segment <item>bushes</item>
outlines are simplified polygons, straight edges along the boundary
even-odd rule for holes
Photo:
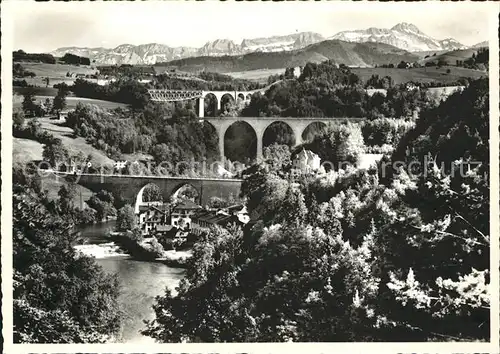
[[[323,162],[327,161],[337,166],[341,163],[349,163],[356,164],[365,147],[362,133],[360,127],[356,124],[349,123],[347,124],[329,126],[325,132],[315,137],[312,142],[304,145],[305,148],[319,155],[319,156]]]
[[[365,144],[369,146],[379,146],[388,145],[397,146],[397,145],[405,134],[414,127],[415,123],[414,122],[401,119],[396,119],[382,118],[380,119],[376,119],[372,121],[365,121],[361,128]]]

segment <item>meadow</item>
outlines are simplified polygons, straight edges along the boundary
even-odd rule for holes
[[[66,109],[70,110],[75,109],[78,103],[95,105],[105,109],[126,108],[127,106],[126,104],[114,102],[95,99],[68,96],[66,99],[67,104]],[[24,97],[20,95],[13,95],[13,109],[21,109],[22,102]],[[36,95],[35,100],[39,103],[46,100],[48,98],[52,100],[55,95]],[[57,95],[57,90],[55,92]]]
[[[399,84],[411,81],[418,82],[437,82],[445,84],[450,84],[455,82],[460,78],[465,77],[475,79],[488,76],[487,72],[460,67],[452,66],[444,66],[440,68],[436,67],[410,68],[408,69],[388,68],[384,68],[380,67],[376,68],[351,68],[351,70],[354,74],[358,75],[363,82],[365,82],[373,75],[378,75],[379,77],[390,76],[393,80],[394,84]],[[446,72],[450,69],[450,73]]]

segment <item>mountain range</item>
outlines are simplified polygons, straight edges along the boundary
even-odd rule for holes
[[[302,66],[309,62],[318,63],[328,60],[349,66],[360,67],[371,67],[378,65],[391,63],[396,64],[402,61],[412,62],[417,61],[419,57],[409,52],[384,43],[356,43],[337,40],[325,40],[297,50],[276,52],[260,53],[254,52],[243,55],[233,56],[223,56],[217,57],[213,56],[193,57],[185,58],[168,62],[164,65],[177,67],[180,71],[195,72],[204,71],[224,73],[266,69],[277,69],[289,67]]]
[[[188,47],[172,47],[162,44],[154,43],[137,45],[123,44],[115,48],[95,48],[69,47],[59,48],[50,53],[56,57],[61,57],[68,53],[88,57],[98,65],[142,64],[151,65],[157,63],[162,63],[185,58],[197,57],[239,56],[251,53],[272,53],[297,51],[326,40],[322,35],[312,32],[302,32],[288,35],[248,39],[243,39],[240,44],[228,39],[218,39],[208,42],[200,48]],[[439,40],[432,38],[418,29],[415,25],[403,22],[389,29],[381,28],[370,28],[362,30],[342,31],[327,39],[338,40],[345,42],[362,43],[372,42],[383,43],[409,52],[418,51],[447,50],[464,49],[468,47],[451,38]],[[474,46],[482,46],[484,41]]]
[[[219,39],[207,42],[202,48],[184,47],[170,47],[166,45],[154,43],[138,45],[123,44],[115,48],[103,48],[67,47],[59,48],[50,53],[56,57],[61,57],[68,53],[91,58],[98,64],[105,64],[109,65],[120,64],[152,64],[190,57],[211,56],[240,55],[255,52],[261,52],[265,53],[287,51],[303,48],[307,46],[324,40],[325,38],[319,34],[310,32],[303,32],[284,36],[276,36],[263,38],[245,39],[239,44],[235,43],[231,40],[227,39]]]
[[[370,28],[363,30],[344,31],[338,33],[329,39],[337,39],[352,42],[377,42],[389,44],[408,51],[452,50],[466,48],[466,46],[451,38],[440,40],[435,39],[427,35],[418,29],[415,25],[403,22],[396,25],[390,29],[380,28]]]

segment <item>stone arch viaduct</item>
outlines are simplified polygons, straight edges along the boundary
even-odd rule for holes
[[[199,203],[202,205],[207,205],[211,197],[219,197],[227,200],[231,197],[239,197],[242,179],[195,177],[178,177],[135,175],[99,174],[74,174],[62,172],[53,172],[60,177],[70,179],[76,183],[87,188],[96,194],[103,189],[109,191],[131,205],[136,203],[137,196],[144,186],[151,184],[157,185],[161,191],[164,200],[167,200],[182,187],[186,185],[190,185],[198,191]]]
[[[254,90],[228,90],[220,91],[210,90],[206,91],[202,90],[179,90],[157,89],[151,89],[147,91],[153,101],[162,102],[172,102],[185,100],[198,99],[198,114],[200,118],[204,118],[204,100],[207,96],[212,95],[215,97],[217,104],[217,111],[220,111],[222,99],[225,96],[229,96],[234,100],[241,99],[244,101],[249,102],[254,93],[267,91],[270,87],[282,81],[281,79],[263,88]]]
[[[300,117],[206,117],[202,120],[209,122],[215,129],[218,136],[219,150],[221,158],[225,157],[224,146],[224,139],[226,132],[230,126],[237,122],[246,122],[252,127],[255,133],[257,141],[257,160],[262,159],[263,147],[263,137],[266,130],[271,124],[278,122],[284,123],[290,127],[295,139],[295,145],[299,145],[303,143],[302,135],[311,124],[320,123],[326,126],[333,124],[340,124],[348,122],[359,122],[363,120],[362,118],[322,118]]]
[[[363,118],[321,118],[299,117],[204,117],[204,100],[206,96],[211,95],[215,96],[217,103],[217,109],[220,110],[222,98],[227,95],[236,100],[239,98],[249,102],[253,94],[257,92],[265,92],[272,86],[283,80],[279,80],[263,88],[250,91],[197,91],[175,90],[150,90],[148,91],[153,101],[162,102],[172,102],[184,100],[199,99],[199,110],[198,114],[201,121],[207,121],[214,127],[217,133],[218,137],[221,160],[225,158],[224,145],[224,139],[227,129],[233,124],[239,121],[248,123],[253,129],[256,135],[257,141],[257,160],[262,159],[263,147],[262,143],[264,133],[269,126],[276,122],[282,122],[288,125],[293,132],[295,139],[295,145],[299,145],[303,143],[302,136],[307,127],[314,123],[321,123],[326,125],[343,123],[347,121],[358,122],[363,120]]]

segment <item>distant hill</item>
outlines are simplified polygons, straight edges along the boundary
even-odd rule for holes
[[[487,41],[483,41],[481,42],[476,44],[471,47],[472,48],[476,48],[487,47],[489,46],[489,42]]]
[[[303,49],[283,52],[263,53],[251,53],[239,56],[203,57],[195,57],[176,60],[160,64],[179,68],[177,69],[190,72],[201,71],[208,71],[225,73],[264,69],[277,69],[304,65],[308,62],[318,63],[327,60],[332,60],[338,64],[344,64],[348,66],[367,67],[391,63],[396,64],[402,61],[412,62],[419,60],[417,56],[393,46],[381,43],[353,43],[336,40],[329,40],[310,45]]]
[[[428,62],[432,62],[436,63],[441,60],[446,62],[450,65],[456,65],[456,60],[464,61],[472,57],[473,54],[477,55],[478,51],[480,47],[476,47],[478,48],[473,48],[457,50],[450,51],[439,54],[435,56],[430,56],[419,61],[424,64]]]

